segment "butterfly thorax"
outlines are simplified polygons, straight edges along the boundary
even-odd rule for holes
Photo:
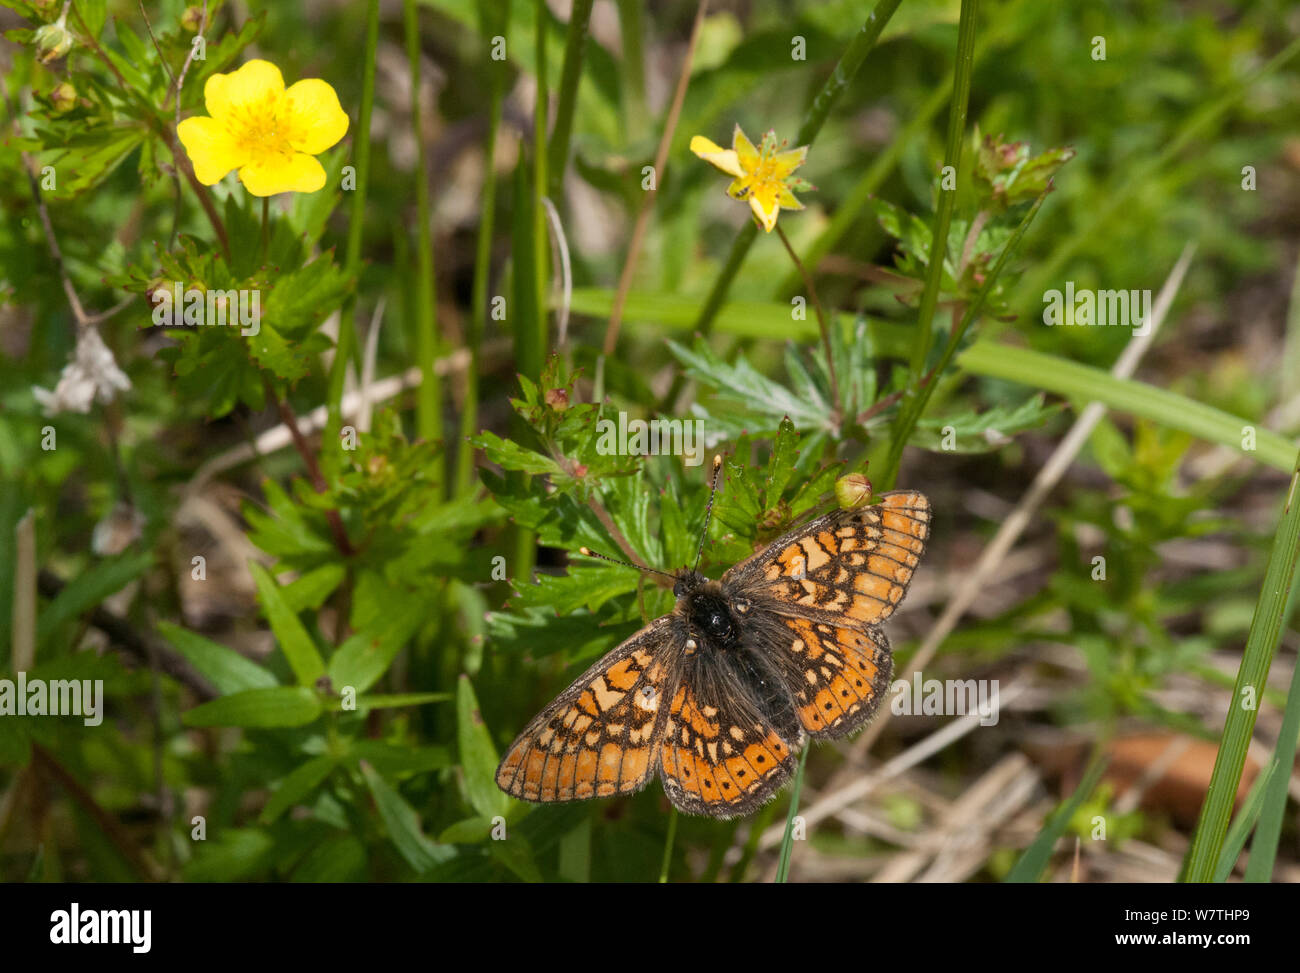
[[[740,641],[740,628],[734,612],[719,582],[710,580],[696,572],[682,572],[673,588],[677,598],[676,611],[688,620],[692,634],[705,636],[711,645],[725,649],[735,646]]]

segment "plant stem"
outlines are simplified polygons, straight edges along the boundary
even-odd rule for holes
[[[620,35],[622,54],[622,83],[621,87],[624,129],[624,140],[627,141],[631,130],[635,127],[635,120],[646,117],[645,91],[646,87],[642,34],[642,0],[618,0]]]
[[[361,109],[353,145],[355,178],[344,264],[345,273],[353,283],[353,290],[340,309],[338,339],[330,374],[328,395],[329,419],[326,429],[337,429],[341,420],[340,413],[348,364],[354,354],[356,342],[356,300],[369,173],[370,127],[374,100],[376,56],[379,26],[379,0],[370,0],[368,7],[363,69],[363,83]]]
[[[570,140],[589,22],[594,0],[574,0],[571,10],[554,125],[549,148],[550,195],[554,201],[561,196],[564,173],[567,167]]]
[[[842,406],[830,335],[830,329],[824,310],[817,294],[813,280],[802,262],[797,255],[779,222],[776,227],[776,231],[789,255],[801,275],[818,318],[819,326],[831,384],[832,410],[832,421],[837,426],[841,415]]]
[[[545,42],[549,10],[544,0],[536,0],[535,46],[537,95],[534,123],[533,192],[533,223],[535,290],[540,357],[544,362],[548,345],[548,296],[550,276],[548,234],[544,199],[547,189],[547,134],[549,107],[549,94]]]
[[[955,185],[953,189],[940,188],[939,203],[934,222],[925,283],[918,311],[916,332],[911,360],[911,380],[915,389],[924,371],[933,340],[933,320],[943,279],[943,272],[947,254],[948,234],[957,194]],[[944,159],[944,170],[951,168],[955,174],[960,173],[973,66],[978,0],[962,0],[954,81]]]
[[[660,885],[668,882],[678,820],[678,809],[674,806],[670,811],[664,850],[659,879]]]
[[[481,344],[487,328],[488,305],[497,184],[496,175],[496,145],[502,117],[504,78],[504,62],[494,62],[489,56],[487,65],[491,86],[489,98],[488,128],[484,150],[484,183],[481,196],[474,271],[471,295],[472,306],[467,321],[465,341],[470,353],[470,363],[466,371],[456,469],[455,496],[464,497],[474,490],[474,449],[468,438],[477,432],[479,387],[481,362]],[[503,5],[492,14],[495,20],[481,24],[481,32],[486,36],[503,36],[508,26],[508,12]]]
[[[793,780],[790,802],[775,881],[780,884],[787,883],[792,855],[794,823],[797,815],[802,785],[811,744],[806,744],[802,752]]]
[[[411,96],[410,106],[412,131],[417,149],[416,182],[417,237],[416,258],[417,264],[416,349],[422,380],[417,392],[417,408],[416,425],[419,436],[426,441],[434,442],[443,439],[443,429],[439,380],[434,370],[437,340],[436,289],[426,153],[421,121],[420,90],[420,52],[417,8],[414,0],[403,0],[404,30],[408,61]],[[440,495],[445,478],[445,456],[440,452],[433,461],[429,476],[436,495]]]
[[[264,265],[268,257],[269,247],[269,197],[262,197],[261,214],[261,241],[260,262]]]

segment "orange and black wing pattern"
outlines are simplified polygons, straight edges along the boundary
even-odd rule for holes
[[[659,755],[659,742],[675,685],[669,685],[675,657],[673,616],[661,617],[604,656],[540,713],[512,744],[497,770],[497,783],[506,793],[524,800],[550,803],[626,794],[640,790],[653,776]]]
[[[779,719],[778,714],[789,711],[788,703],[774,711],[757,700],[753,687],[729,661],[697,655],[684,661],[684,676],[671,701],[660,752],[660,772],[665,792],[675,806],[687,813],[707,815],[722,819],[748,814],[774,795],[789,777],[803,739],[792,719]]]
[[[724,589],[760,600],[778,613],[861,629],[887,619],[904,597],[929,536],[931,509],[927,497],[915,491],[893,491],[881,495],[879,503],[849,510],[837,510],[784,535],[755,556],[732,569],[723,578]]]
[[[888,692],[892,671],[892,656],[885,634],[872,626],[864,630],[833,625],[804,618],[781,618],[776,627],[784,630],[778,638],[772,661],[785,673],[801,726],[809,736],[821,738],[835,738],[847,735],[868,721]]]

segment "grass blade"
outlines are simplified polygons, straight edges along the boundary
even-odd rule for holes
[[[1246,420],[1172,392],[1129,379],[1119,379],[1104,371],[1051,355],[987,341],[975,343],[958,356],[958,365],[970,373],[1012,381],[1053,392],[1083,402],[1096,400],[1111,409],[1136,415],[1189,433],[1198,438],[1236,449],[1242,449],[1243,429],[1254,426]],[[1260,462],[1284,472],[1292,472],[1296,448],[1283,437],[1268,430],[1257,429],[1255,454]]]
[[[1187,858],[1186,881],[1205,882],[1213,879],[1244,765],[1247,749],[1256,721],[1258,706],[1286,616],[1290,591],[1300,550],[1300,497],[1296,494],[1300,479],[1300,457],[1296,458],[1288,492],[1266,569],[1263,587],[1253,617],[1209,788]]]

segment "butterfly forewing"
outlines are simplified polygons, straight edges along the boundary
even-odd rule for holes
[[[772,601],[773,610],[783,614],[845,624],[861,629],[878,623],[892,614],[907,590],[929,535],[930,505],[925,495],[912,491],[896,491],[881,495],[880,503],[850,510],[837,510],[788,533],[722,577],[724,586]]]
[[[666,719],[673,661],[673,616],[658,619],[600,659],[534,719],[509,748],[497,771],[497,784],[510,795],[529,801],[557,802],[630,793],[639,790],[652,777],[658,758],[659,731]]]

